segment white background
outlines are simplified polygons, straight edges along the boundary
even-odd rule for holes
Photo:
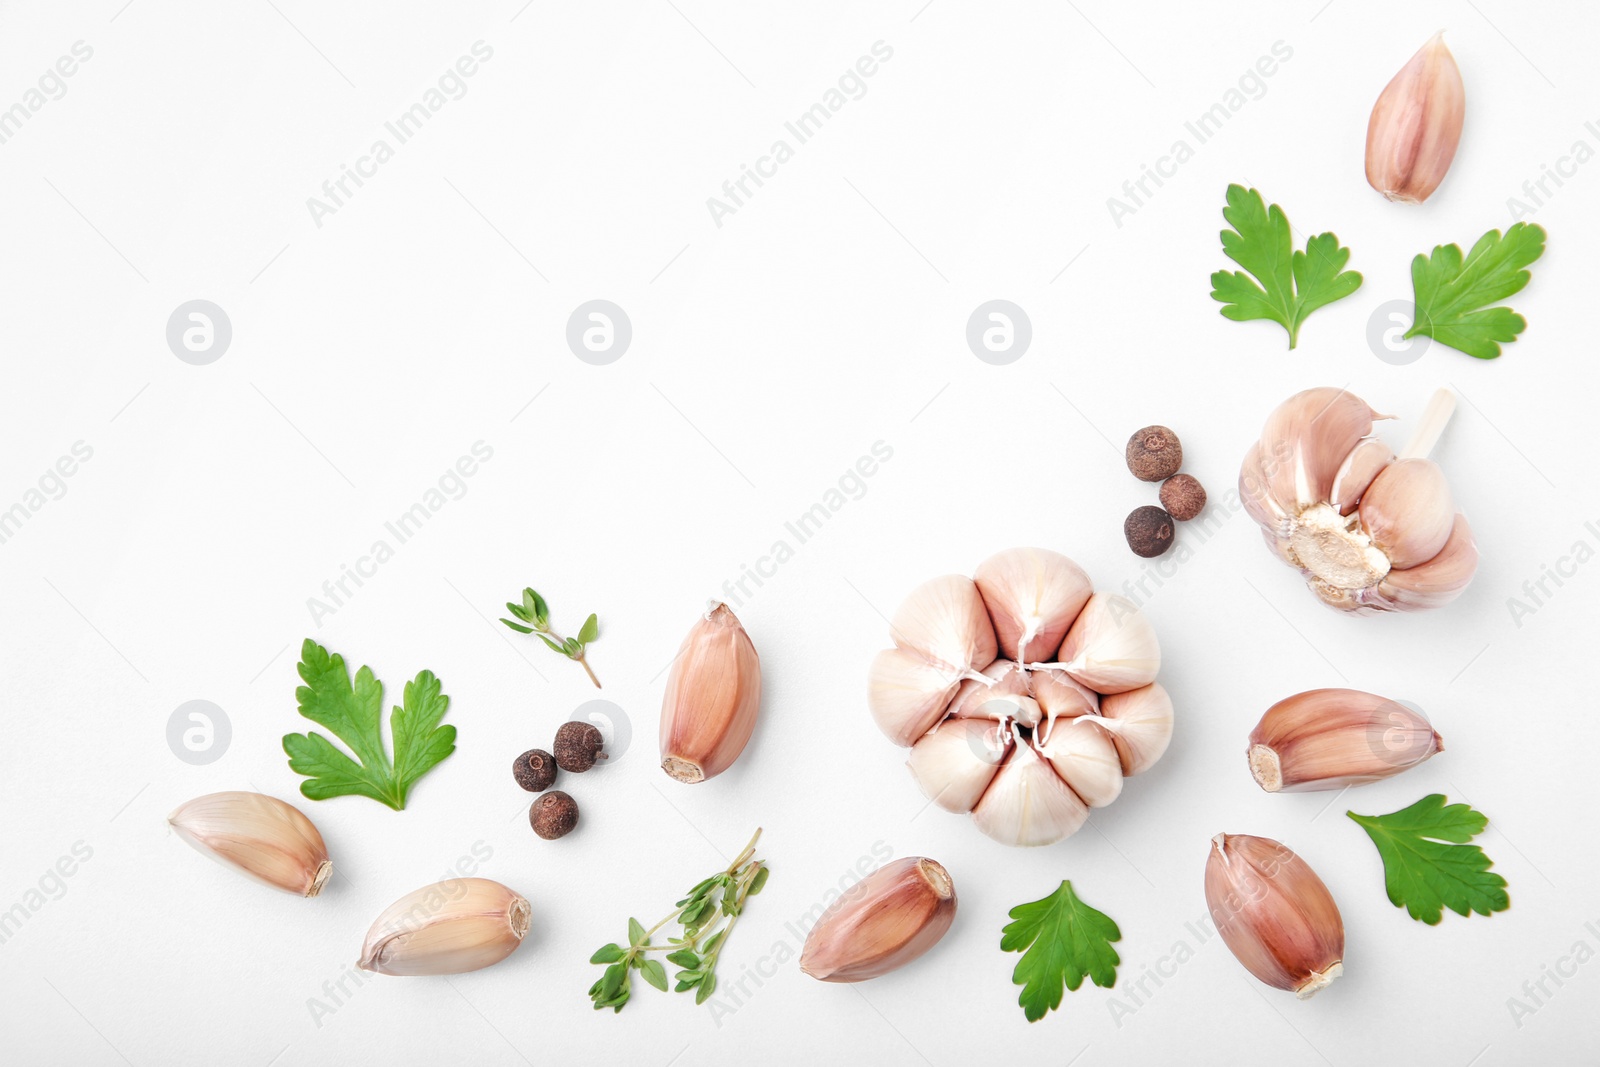
[[[1597,15],[1579,2],[1138,4],[788,3],[188,3],[8,4],[0,19],[0,105],[9,106],[80,39],[94,55],[0,150],[7,399],[0,429],[0,508],[16,503],[79,440],[94,454],[0,551],[0,640],[6,669],[1,908],[21,903],[77,841],[93,853],[0,949],[0,1026],[10,1063],[230,1064],[923,1062],[1524,1064],[1595,1061],[1600,964],[1587,962],[1518,1026],[1507,1001],[1582,943],[1600,950],[1593,773],[1597,564],[1584,566],[1519,626],[1506,603],[1595,530],[1593,292],[1600,163],[1586,163],[1533,216],[1552,236],[1517,307],[1532,325],[1498,362],[1436,347],[1407,367],[1380,362],[1364,338],[1374,308],[1409,295],[1410,256],[1511,222],[1506,200],[1595,131]],[[1319,606],[1235,513],[1147,599],[1179,719],[1170,754],[1070,841],[1035,851],[1008,850],[925,803],[863,707],[864,672],[896,603],[915,583],[1018,543],[1066,551],[1106,589],[1147,572],[1121,541],[1122,515],[1155,495],[1123,469],[1120,442],[1150,421],[1179,430],[1191,470],[1221,499],[1268,410],[1301,387],[1342,385],[1397,416],[1392,443],[1442,383],[1465,398],[1438,451],[1484,556],[1467,595],[1431,615],[1349,619]],[[759,823],[774,874],[724,956],[724,985],[799,948],[791,924],[875,847],[944,862],[962,901],[950,936],[917,965],[857,988],[811,982],[790,959],[730,1013],[641,987],[621,1016],[590,1011],[588,954],[722,864]],[[443,678],[460,744],[398,814],[362,798],[304,801],[278,746],[295,729],[295,649],[308,634],[398,686],[425,666]],[[894,457],[739,610],[761,654],[767,695],[755,740],[732,771],[697,788],[672,784],[654,765],[662,671],[697,612],[881,439]],[[1253,982],[1219,942],[1197,943],[1207,839],[1220,830],[1281,838],[1322,874],[1346,917],[1348,976],[1306,1004]],[[1245,772],[1245,735],[1266,706],[1295,691],[1342,683],[1419,703],[1449,746],[1424,768],[1344,795],[1265,796]],[[449,980],[377,978],[319,1019],[309,1003],[355,959],[367,923],[400,894],[433,880],[476,846],[493,852],[480,869],[533,901],[533,933],[502,966]],[[1310,319],[1293,353],[1276,325],[1225,322],[1207,295],[1227,182],[1257,184],[1305,233],[1336,229],[1367,284]],[[1342,811],[1389,812],[1435,790],[1490,814],[1482,843],[1510,884],[1511,911],[1423,927],[1386,902],[1377,852]],[[1385,81],[1440,26],[1461,65],[1469,99],[1466,133],[1449,180],[1426,207],[1389,205],[1362,180],[1364,124]],[[312,902],[255,887],[169,835],[163,816],[186,798],[234,787],[296,799],[326,835],[341,877]],[[1118,988],[1079,990],[1042,1023],[1024,1022],[998,941],[1007,910],[1065,879],[1122,925]],[[555,844],[533,838],[508,764],[595,695],[626,709],[635,738],[612,766],[566,783],[583,807],[581,829]],[[705,203],[881,39],[894,56],[747,204],[716,227]],[[1105,204],[1281,40],[1294,56],[1142,209],[1115,226]],[[494,58],[320,228],[305,205],[481,39]],[[306,606],[480,439],[494,455],[418,535],[319,627]],[[598,611],[597,694],[577,668],[494,623],[500,601],[535,582],[567,628]],[[997,296],[1027,309],[1035,340],[1012,366],[982,364],[963,340],[971,310]],[[635,339],[612,366],[580,363],[563,342],[568,314],[593,297],[625,307]],[[210,766],[188,766],[167,748],[167,717],[189,699],[214,700],[232,719],[232,747]],[[235,337],[220,361],[191,367],[166,348],[167,316],[195,297],[225,308]],[[1158,963],[1172,975],[1131,1013],[1134,982]]]

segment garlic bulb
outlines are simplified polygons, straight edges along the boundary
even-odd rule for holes
[[[1002,551],[979,566],[975,580],[947,576],[919,586],[895,614],[891,635],[897,647],[879,653],[869,674],[868,702],[875,721],[890,739],[912,750],[906,766],[926,796],[944,810],[969,814],[981,831],[1009,845],[1030,846],[1054,843],[1081,828],[1092,808],[1108,805],[1120,795],[1125,777],[1149,768],[1164,752],[1172,732],[1172,705],[1165,691],[1153,681],[1160,662],[1159,646],[1148,620],[1125,597],[1094,593],[1078,565],[1056,552],[1032,548]]]
[[[677,782],[698,783],[722,773],[736,760],[753,734],[761,697],[761,675],[759,657],[739,620],[726,604],[714,603],[685,639],[674,662],[666,686],[659,729],[661,766]]]
[[[1315,388],[1296,394],[1271,413],[1260,440],[1246,453],[1238,487],[1247,511],[1258,523],[1275,555],[1304,574],[1309,587],[1326,605],[1357,613],[1420,610],[1448,603],[1463,591],[1477,568],[1477,550],[1465,518],[1457,512],[1442,470],[1427,458],[1454,409],[1454,395],[1441,389],[1431,401],[1411,441],[1398,457],[1372,435],[1374,419],[1386,418],[1343,389]]]
[[[498,882],[481,878],[456,878],[421,888],[402,897],[378,916],[366,936],[358,967],[378,973],[403,976],[458,974],[480,969],[502,961],[519,946],[529,929],[532,911],[526,899]]]
[[[1278,702],[1268,709],[1249,737],[1248,761],[1255,780],[1269,793],[1335,789],[1385,779],[1422,762],[1443,749],[1442,740],[1421,713],[1395,701],[1357,690],[1334,688],[1302,692]]]
[[[857,982],[881,976],[919,958],[943,937],[954,919],[957,903],[953,882],[944,867],[928,858],[908,857],[885,865],[852,887],[826,909],[808,935],[800,959],[800,969],[810,977],[829,982]]]
[[[210,794],[189,801],[169,815],[168,822],[181,838],[199,851],[265,885],[309,898],[318,895],[331,875],[332,867],[324,841],[315,826],[296,807],[270,796],[252,792],[234,791]]]
[[[1219,834],[1213,838],[1204,881],[1207,905],[1220,935],[1238,960],[1259,980],[1276,988],[1295,991],[1300,1000],[1309,998],[1343,973],[1344,933],[1341,915],[1325,885],[1302,859],[1278,841],[1254,836]]]
[[[1382,91],[1370,115],[1366,144],[1366,175],[1370,185],[1390,200],[1415,203],[1426,200],[1444,179],[1458,147],[1464,123],[1464,89],[1459,69],[1440,32],[1424,44]]]

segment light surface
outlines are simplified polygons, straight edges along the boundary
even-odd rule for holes
[[[0,426],[0,509],[12,506],[78,440],[94,453],[0,548],[6,737],[0,747],[0,908],[27,914],[0,946],[6,1060],[30,1064],[791,1063],[1407,1063],[1486,1067],[1600,1060],[1594,664],[1600,521],[1593,462],[1598,161],[1564,162],[1579,141],[1600,150],[1595,10],[1581,4],[1286,2],[1200,4],[724,3],[105,3],[7,6],[0,20],[0,105],[9,106],[80,39],[94,54],[0,149],[6,402]],[[1164,759],[1059,847],[1009,851],[925,801],[864,708],[865,673],[897,602],[918,582],[1029,543],[1066,552],[1097,582],[1143,600],[1161,638],[1178,731]],[[1383,431],[1399,447],[1437,386],[1462,398],[1435,454],[1476,531],[1484,564],[1458,603],[1424,615],[1353,620],[1321,607],[1226,499],[1242,457],[1276,403],[1313,385],[1344,386],[1401,419]],[[295,654],[306,635],[378,672],[389,704],[421,668],[441,676],[460,745],[396,813],[363,798],[305,802],[278,746],[295,729]],[[1531,286],[1512,301],[1531,326],[1492,364],[1436,346],[1409,366],[1376,359],[1365,338],[1375,309],[1409,297],[1411,256],[1512,222],[1506,202],[1548,167],[1569,172],[1531,217],[1552,234]],[[1282,839],[1327,881],[1349,929],[1346,975],[1308,1004],[1256,985],[1203,924],[1207,841],[1222,830]],[[1335,794],[1264,795],[1248,774],[1245,736],[1265,708],[1291,693],[1335,684],[1417,702],[1445,738],[1445,753],[1396,779]],[[643,987],[619,1017],[589,1009],[589,954],[726,862],[759,824],[774,874],[730,941],[714,1007]],[[733,597],[766,672],[764,715],[742,760],[713,782],[682,787],[656,768],[657,711],[669,659],[710,596]],[[1228,182],[1258,185],[1306,235],[1337,231],[1366,286],[1307,320],[1294,353],[1276,324],[1226,322],[1207,295]],[[853,989],[815,983],[797,969],[806,918],[862,870],[911,854],[945,864],[961,900],[950,936],[911,968]],[[450,980],[348,977],[372,918],[460,863],[529,897],[533,930],[503,965]],[[1377,851],[1342,812],[1388,813],[1436,790],[1491,816],[1482,844],[1511,885],[1512,911],[1422,927],[1386,902]],[[1366,118],[1383,84],[1440,26],[1464,73],[1469,111],[1453,171],[1425,206],[1388,204],[1362,178]],[[249,787],[299,803],[327,838],[337,873],[318,900],[273,893],[207,861],[165,830],[165,813],[203,792]],[[1039,1024],[1025,1024],[999,941],[1007,910],[1065,879],[1124,930],[1117,989],[1083,988]],[[625,710],[632,743],[596,771],[559,778],[583,809],[578,831],[557,843],[534,838],[510,762],[595,697]],[[1211,500],[1212,535],[1180,526],[1181,556],[1141,562],[1121,542],[1123,516],[1157,496],[1122,467],[1126,435],[1154,421],[1174,427]],[[481,39],[494,57],[319,228],[306,206]],[[532,582],[566,634],[598,611],[597,693],[579,668],[495,622],[502,602]],[[615,363],[588,366],[567,350],[567,318],[593,298],[626,308],[633,341]],[[234,336],[222,359],[195,367],[168,351],[167,318],[193,298],[224,307]],[[1009,366],[980,362],[965,342],[972,310],[1000,298],[1027,310],[1032,347]],[[191,766],[168,749],[168,717],[191,699],[221,706],[233,733],[221,759]],[[805,145],[786,130],[880,40],[894,53]],[[481,440],[493,456],[403,545],[387,530]],[[1280,41],[1293,54],[1204,145],[1186,130]],[[705,203],[782,137],[794,152],[719,228]],[[1182,137],[1195,151],[1120,227],[1106,205]],[[318,624],[306,605],[346,564],[374,572]],[[893,456],[858,483],[847,475],[878,441]],[[839,503],[803,543],[788,524]],[[91,855],[58,883],[46,873],[77,847]],[[376,571],[360,561],[381,538],[395,551]]]

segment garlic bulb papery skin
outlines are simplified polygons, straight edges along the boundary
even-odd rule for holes
[[[1260,981],[1275,988],[1294,991],[1300,999],[1308,999],[1343,973],[1344,931],[1340,912],[1323,882],[1301,858],[1276,840],[1245,835],[1218,834],[1213,838],[1204,881],[1207,904],[1218,932],[1240,963]]]
[[[1069,624],[1079,613],[1093,592],[1088,576],[1077,564],[1060,553],[1038,548],[1013,548],[997,553],[979,565],[973,577],[993,623],[1001,656],[1012,661],[1029,662],[1050,657],[1060,646]]]
[[[332,874],[332,866],[323,838],[308,818],[295,807],[276,798],[253,792],[229,791],[206,795],[185,803],[167,817],[172,829],[195,849],[265,885],[305,897],[317,897]]]
[[[358,966],[365,970],[396,976],[448,975],[474,971],[502,961],[520,945],[530,926],[531,910],[527,900],[500,883],[484,878],[457,878],[424,887],[402,897],[378,916],[366,936]]]
[[[958,901],[952,880],[943,865],[924,857],[906,857],[883,866],[852,887],[825,910],[807,936],[799,964],[804,973],[820,981],[845,983],[869,980],[899,968],[922,956],[944,936],[954,919]]]
[[[1464,123],[1465,91],[1456,61],[1442,40],[1442,30],[1423,45],[1382,91],[1370,115],[1366,144],[1366,175],[1370,185],[1391,201],[1418,203],[1427,199],[1443,180],[1457,151]]]
[[[1148,619],[1125,597],[1094,592],[1080,567],[1061,554],[1035,547],[998,552],[979,566],[976,580],[946,576],[917,587],[895,614],[890,634],[897,647],[877,654],[869,675],[869,705],[875,721],[893,741],[912,748],[906,765],[925,796],[947,812],[968,813],[979,830],[1005,844],[1022,847],[1049,845],[1081,829],[1091,809],[1108,805],[1121,796],[1125,778],[1155,764],[1171,740],[1173,713],[1170,697],[1154,680],[1160,661],[1159,645]]]
[[[661,766],[671,778],[684,783],[699,783],[722,773],[739,757],[754,731],[761,698],[761,674],[759,658],[742,624],[727,605],[716,601],[686,637],[672,666],[664,695],[659,731]]]
[[[1453,411],[1456,399],[1447,389],[1437,391],[1408,444],[1397,456],[1372,435],[1375,413],[1365,402],[1343,390],[1319,387],[1294,395],[1275,410],[1242,464],[1239,489],[1248,513],[1258,522],[1274,555],[1301,571],[1314,594],[1331,607],[1355,613],[1426,609],[1448,603],[1465,589],[1477,567],[1477,550],[1463,517],[1457,513],[1443,471],[1427,458]]]
[[[1386,779],[1424,761],[1443,750],[1442,740],[1422,713],[1397,701],[1353,689],[1329,688],[1300,693],[1271,705],[1249,736],[1248,762],[1253,776],[1266,792],[1291,792],[1336,789]]]

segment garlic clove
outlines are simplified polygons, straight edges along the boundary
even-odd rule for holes
[[[1335,477],[1330,490],[1330,503],[1343,515],[1350,514],[1379,473],[1395,460],[1394,451],[1384,442],[1374,436],[1362,440],[1348,455]]]
[[[1124,776],[1117,749],[1108,733],[1100,728],[1096,716],[1083,716],[1052,723],[1039,750],[1057,774],[1079,798],[1092,808],[1110,805],[1121,793]]]
[[[891,622],[891,636],[897,646],[920,654],[959,673],[981,671],[995,660],[997,651],[995,635],[987,610],[974,582],[965,576],[946,575],[924,583],[912,591],[897,609]]]
[[[1366,175],[1370,185],[1391,201],[1417,203],[1427,199],[1444,179],[1458,147],[1464,122],[1464,89],[1459,69],[1440,32],[1428,41],[1391,80],[1377,99],[1370,117],[1366,145]]]
[[[868,707],[877,725],[896,744],[909,748],[943,717],[958,687],[957,677],[948,668],[930,663],[914,652],[894,648],[880,651],[874,659],[868,678]]]
[[[1271,705],[1249,736],[1248,759],[1252,774],[1266,792],[1290,792],[1334,789],[1386,779],[1424,761],[1442,749],[1442,741],[1422,714],[1396,701],[1352,689],[1332,688],[1302,692]]]
[[[907,857],[883,866],[852,887],[825,910],[807,936],[800,960],[801,971],[818,980],[832,982],[856,982],[875,978],[910,963],[931,949],[947,932],[955,916],[957,901],[952,879],[940,863],[921,857]]]
[[[1090,579],[1078,565],[1060,553],[1040,548],[1012,548],[993,555],[978,566],[973,578],[994,625],[1000,656],[1025,663],[1050,656],[1059,646],[1067,630],[1093,592]]]
[[[1058,719],[1098,713],[1100,699],[1098,694],[1077,681],[1063,670],[1046,668],[1030,672],[1033,691],[1044,721],[1052,723]]]
[[[1289,516],[1285,509],[1272,494],[1272,486],[1263,461],[1261,445],[1259,441],[1251,446],[1242,464],[1238,484],[1239,496],[1248,514],[1265,530],[1283,530]]]
[[[318,896],[331,874],[332,864],[319,830],[297,808],[276,798],[253,792],[230,791],[205,795],[179,806],[167,819],[174,831],[195,849],[261,883],[283,891],[309,897]]]
[[[1274,443],[1267,451],[1275,457],[1283,453],[1267,472],[1269,490],[1280,507],[1292,515],[1311,505],[1329,500],[1332,484],[1349,453],[1361,439],[1371,434],[1373,418],[1387,418],[1374,412],[1364,401],[1343,389],[1320,387],[1302,391],[1289,398],[1269,415],[1260,439],[1263,446]]]
[[[737,759],[753,733],[761,699],[761,673],[759,659],[751,640],[734,613],[726,604],[714,602],[685,638],[674,661],[665,690],[659,730],[661,766],[675,781],[697,783],[721,774]]]
[[[1070,629],[1059,651],[1057,663],[1045,665],[1063,669],[1076,680],[1101,694],[1119,693],[1147,685],[1155,679],[1160,665],[1159,645],[1152,625],[1132,601],[1120,595],[1096,592],[1091,598]]]
[[[1454,600],[1470,583],[1477,569],[1478,551],[1470,527],[1464,515],[1456,514],[1451,536],[1439,553],[1428,561],[1411,568],[1390,571],[1378,587],[1378,592],[1391,606],[1400,610],[1417,610],[1436,607]]]
[[[1036,725],[1040,720],[1041,710],[1031,693],[1031,678],[1018,664],[1008,660],[996,660],[981,672],[988,684],[973,678],[963,681],[950,705],[950,715],[963,718],[983,718],[999,721],[1010,719],[1026,726]]]
[[[1358,511],[1362,526],[1372,541],[1389,559],[1390,569],[1414,567],[1431,559],[1442,550],[1453,528],[1456,509],[1443,470],[1430,460],[1419,458],[1398,459],[1383,469],[1362,496]]]
[[[402,897],[379,915],[367,933],[358,967],[377,973],[404,976],[459,974],[480,969],[502,961],[518,947],[530,927],[531,910],[527,900],[500,883],[484,878],[458,878],[423,887]]]
[[[1249,972],[1268,986],[1295,991],[1299,999],[1307,999],[1343,973],[1344,931],[1340,913],[1325,885],[1303,860],[1278,841],[1245,835],[1215,835],[1205,871],[1205,895],[1212,918],[1225,943]]]
[[[912,748],[907,765],[925,796],[945,810],[960,814],[970,812],[994,777],[1011,744],[1011,731],[1002,723],[982,718],[948,719],[923,736]]]
[[[1171,740],[1174,717],[1170,696],[1161,685],[1154,683],[1136,689],[1103,697],[1100,702],[1100,726],[1109,733],[1118,753],[1124,775],[1131,776],[1147,770],[1164,754]]]
[[[1002,843],[1015,846],[1036,846],[1052,844],[1076,832],[1087,819],[1088,808],[1029,743],[1019,742],[1014,745],[991,783],[972,811],[972,819],[981,831]]]

